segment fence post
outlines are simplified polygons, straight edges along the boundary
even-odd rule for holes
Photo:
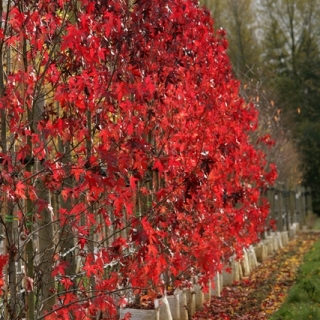
[[[307,215],[309,215],[313,214],[312,201],[312,197],[311,188],[309,187],[307,187],[306,191],[306,195],[307,211]]]
[[[308,214],[313,214],[312,201],[312,196],[311,189],[309,186],[307,189],[307,194],[306,192],[307,198],[307,214],[310,215]]]
[[[275,221],[275,190],[274,188],[270,188],[269,190],[268,188],[266,194],[268,202],[270,206],[269,210],[269,214],[267,224],[268,228],[270,224],[269,223],[271,219],[274,219]]]
[[[304,226],[306,223],[306,191],[304,186],[302,186],[301,189],[301,225],[300,227]]]
[[[313,212],[312,201],[312,197],[311,188],[307,186],[305,194],[306,208],[306,227],[312,229],[314,225],[316,217]]]
[[[276,202],[275,208],[276,207],[277,230],[282,231],[283,227],[283,221],[282,204],[282,189],[284,189],[280,186],[279,186],[276,192],[275,198]]]
[[[290,226],[291,220],[291,215],[290,198],[290,191],[288,187],[286,186],[284,193],[284,198],[285,216],[286,220],[285,221],[285,228],[287,228],[283,231],[288,231]]]
[[[296,189],[295,199],[296,209],[296,217],[295,222],[301,223],[301,200],[300,202],[301,194],[301,186],[297,186]]]
[[[292,224],[292,223],[296,222],[296,201],[295,196],[296,198],[296,192],[294,190],[290,190],[289,193],[289,205],[291,213],[290,227]]]

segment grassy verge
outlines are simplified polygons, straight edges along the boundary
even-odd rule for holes
[[[320,230],[320,217],[317,217],[315,221],[314,229],[319,230]]]
[[[320,241],[317,241],[309,252],[305,255],[303,264],[300,267],[297,276],[296,282],[290,290],[286,299],[277,312],[270,317],[270,320],[294,320],[292,319],[307,320],[311,319],[320,320]]]

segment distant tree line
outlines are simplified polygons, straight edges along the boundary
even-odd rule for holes
[[[228,53],[233,66],[234,72],[242,84],[243,93],[246,98],[255,102],[260,111],[261,123],[261,129],[270,133],[275,142],[275,147],[270,153],[270,160],[277,164],[280,184],[294,184],[299,183],[312,188],[313,196],[313,207],[315,212],[320,213],[320,85],[320,25],[320,0],[262,0],[258,1],[248,0],[201,0],[200,3],[208,8],[214,18],[216,30],[223,27],[226,31],[229,42]]]

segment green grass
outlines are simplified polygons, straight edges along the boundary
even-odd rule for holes
[[[320,230],[320,217],[318,216],[315,221],[315,223],[313,229]]]
[[[276,313],[271,316],[270,320],[307,320],[311,319],[318,320],[320,319],[320,241],[317,241],[310,251],[305,255],[303,264],[300,267],[297,276],[296,282],[289,292],[287,298],[284,303]]]

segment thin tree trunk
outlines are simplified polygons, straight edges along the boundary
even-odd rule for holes
[[[41,293],[41,305],[39,306],[41,309],[40,311],[42,315],[45,311],[50,311],[55,303],[55,297],[52,288],[54,288],[54,278],[52,275],[53,257],[55,252],[54,235],[52,213],[51,196],[50,191],[46,189],[42,182],[40,180],[38,188],[39,192],[39,197],[49,205],[37,214],[41,215],[39,220],[38,218],[38,226],[39,230],[38,235],[38,247],[40,258],[38,268],[40,275],[40,281],[38,289]],[[35,119],[39,119],[43,111],[45,101],[43,100],[36,105]],[[38,163],[37,171],[40,172],[42,168],[42,165]],[[35,131],[37,130],[36,122],[34,124]],[[44,136],[43,138],[43,143],[45,146]]]
[[[74,276],[76,272],[75,246],[75,238],[72,229],[71,224],[71,220],[69,223],[65,223],[61,228],[59,239],[60,245],[60,252],[64,255],[64,259],[68,264],[66,268],[66,275],[70,276]],[[69,211],[72,209],[73,204],[71,198],[65,199],[60,195],[57,199],[57,213],[61,207]],[[63,148],[66,150],[62,151],[63,147],[60,142],[60,151],[66,154],[70,154],[69,149],[70,151],[70,145],[68,144]],[[65,179],[64,183],[71,186],[73,182],[70,177]],[[68,163],[69,159],[68,157],[64,157],[63,160],[64,163]],[[72,219],[72,217],[69,218]]]
[[[51,293],[54,292],[50,289],[54,288],[54,278],[52,275],[53,258],[55,251],[53,239],[53,231],[52,214],[49,209],[45,209],[40,213],[41,217],[38,222],[39,231],[38,234],[38,239],[39,241],[38,246],[40,257],[39,266],[39,270],[41,279],[40,286],[42,306],[41,306],[41,314],[46,311],[50,311],[55,303],[55,296]],[[51,198],[50,193],[47,189],[44,194],[40,197],[47,202],[51,207]]]
[[[15,260],[17,252],[17,248],[15,239],[14,234],[14,229],[13,225],[14,221],[13,210],[13,206],[12,202],[5,199],[3,204],[1,213],[2,217],[2,221],[5,225],[4,224],[5,240],[5,249],[7,254],[9,258],[7,270],[6,275],[8,286],[10,294],[10,299],[8,293],[8,288],[5,293],[5,297],[7,302],[5,314],[6,319],[16,319],[17,310],[16,305],[17,301],[16,282],[16,267]],[[7,136],[6,113],[2,107],[0,114],[1,118],[1,146],[3,154],[7,154]],[[0,46],[0,97],[3,97],[5,91],[4,76],[4,70],[5,68],[3,60],[4,56],[4,43],[5,42],[1,41]],[[0,1],[0,16],[2,17],[4,13],[3,10],[3,1]],[[7,71],[11,71],[7,67]],[[7,53],[8,55],[9,48]]]
[[[87,112],[87,124],[88,128],[89,136],[86,142],[87,154],[87,161],[89,166],[91,166],[90,161],[91,156],[92,140],[92,117],[91,112],[89,109]],[[89,235],[88,247],[89,251],[93,256],[94,254],[94,226],[90,226]],[[91,288],[93,291],[96,285],[95,281],[95,277],[92,275],[90,278],[90,282]],[[93,203],[88,210],[92,209],[92,213],[95,213],[95,207]],[[95,214],[95,218],[97,218],[96,216]]]

